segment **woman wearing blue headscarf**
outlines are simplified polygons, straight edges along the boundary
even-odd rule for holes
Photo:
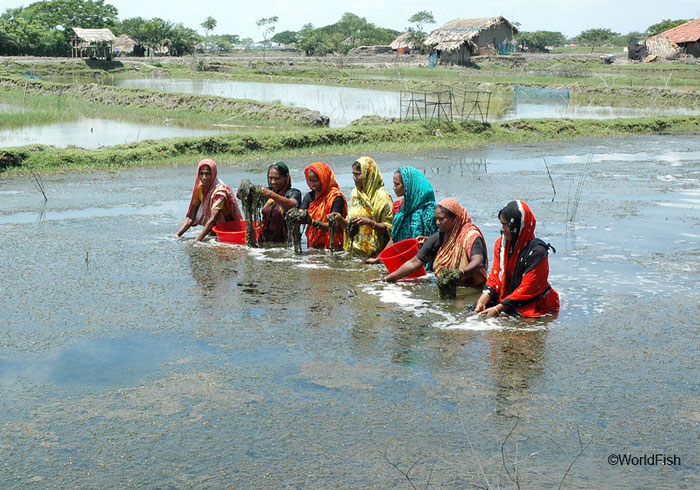
[[[400,209],[394,216],[391,239],[385,247],[390,247],[395,243],[409,238],[428,237],[437,231],[434,212],[436,204],[434,192],[430,183],[423,173],[411,166],[402,166],[393,174],[393,186],[395,194],[399,197],[403,197]],[[365,263],[377,263],[379,259],[366,259]]]

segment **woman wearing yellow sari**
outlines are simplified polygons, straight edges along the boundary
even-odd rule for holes
[[[344,250],[355,252],[364,257],[373,257],[383,250],[391,236],[393,217],[393,203],[391,197],[384,188],[384,181],[374,160],[369,157],[362,157],[353,163],[352,170],[355,187],[352,191],[347,219],[336,214],[337,223],[344,231]],[[352,237],[354,230],[357,234]]]

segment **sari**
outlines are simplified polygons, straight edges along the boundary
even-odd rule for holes
[[[498,213],[504,217],[510,230],[511,239],[507,241],[503,235],[496,240],[493,267],[488,277],[484,291],[489,293],[492,303],[501,303],[509,310],[525,317],[539,317],[558,311],[560,307],[558,294],[550,285],[548,281],[549,268],[548,263],[548,250],[553,247],[534,236],[536,218],[527,204],[522,201],[512,201]]]
[[[385,224],[388,232],[380,234],[369,225],[361,225],[355,239],[351,242],[346,228],[344,235],[345,242],[344,247],[346,251],[350,251],[351,246],[353,251],[367,257],[376,256],[387,244],[392,230],[393,216],[393,202],[389,194],[384,188],[384,181],[374,160],[368,157],[361,157],[357,161],[360,165],[362,180],[362,189],[354,188],[351,194],[350,206],[348,214],[348,221],[355,217],[368,217],[379,223]]]
[[[218,172],[217,165],[214,160],[206,158],[199,162],[198,167],[187,216],[191,216],[192,211],[197,207],[197,213],[192,224],[195,225],[205,225],[209,220],[214,209],[218,209],[222,211],[217,215],[217,223],[233,220],[243,220],[242,216],[234,195],[232,189],[221,181],[217,176]],[[208,166],[211,170],[212,176],[212,180],[208,187],[204,188],[200,181],[199,176],[200,169],[204,166]],[[230,214],[228,217],[224,216],[224,208],[228,210]],[[201,194],[201,202],[197,203],[198,198]]]
[[[314,199],[309,206],[307,211],[309,216],[312,220],[328,223],[327,215],[331,213],[333,203],[338,196],[342,197],[344,204],[344,208],[341,214],[344,218],[347,214],[347,203],[335,179],[334,173],[326,163],[318,161],[306,167],[304,173],[308,183],[308,172],[313,171],[318,177],[321,183],[321,191],[314,195]],[[330,233],[312,226],[307,226],[306,230],[307,242],[309,248],[327,248],[336,249],[341,247],[343,243],[343,235],[340,233],[335,233],[334,243],[330,244]]]
[[[445,237],[444,241],[437,254],[434,261],[433,267],[436,274],[443,269],[458,269],[463,270],[469,263],[471,259],[471,251],[475,241],[480,238],[485,241],[483,235],[478,227],[472,222],[470,217],[465,208],[456,200],[451,198],[447,198],[439,202],[438,205],[452,212],[456,217],[455,223],[448,236]],[[486,280],[487,274],[488,260],[485,256],[483,266],[478,269],[478,273]]]
[[[263,206],[261,211],[262,219],[262,229],[260,239],[265,242],[272,243],[282,243],[287,242],[288,238],[287,233],[287,227],[285,221],[285,217],[286,209],[270,197]],[[283,187],[277,194],[286,197],[291,188],[291,176],[288,168],[286,164],[282,162],[276,162],[268,167],[268,188],[272,189],[269,180],[269,173],[270,169],[274,168],[282,175],[286,174],[286,181]],[[300,205],[300,197],[296,197],[298,201],[297,205]]]
[[[425,175],[415,168],[410,166],[403,166],[399,168],[404,187],[403,205],[393,218],[392,239],[394,243],[410,238],[415,238],[419,236],[429,236],[437,231],[434,212],[435,204],[435,197],[433,189]]]

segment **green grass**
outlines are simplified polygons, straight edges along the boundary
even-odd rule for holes
[[[659,117],[648,118],[605,120],[523,120],[502,122],[492,125],[472,122],[426,126],[418,124],[400,124],[333,129],[312,129],[278,132],[260,132],[244,134],[230,134],[200,138],[183,138],[142,142],[95,150],[59,149],[48,147],[28,147],[0,150],[0,169],[7,174],[25,173],[34,170],[45,173],[73,171],[116,170],[121,168],[191,163],[207,155],[227,164],[244,164],[250,167],[252,161],[262,162],[278,158],[301,157],[313,159],[315,155],[378,152],[414,152],[440,148],[466,149],[494,143],[521,143],[593,137],[613,138],[639,134],[652,134],[662,132],[700,132],[700,117]]]

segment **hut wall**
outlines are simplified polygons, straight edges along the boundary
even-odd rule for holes
[[[695,41],[697,42],[688,43],[684,44],[683,47],[685,51],[686,54],[696,57],[700,57],[700,41]]]
[[[465,66],[469,64],[471,60],[471,54],[468,47],[466,43],[461,45],[459,49],[449,52],[441,51],[439,59],[439,63],[443,65],[458,65]]]
[[[504,23],[491,26],[490,28],[481,30],[478,37],[478,46],[479,48],[491,45],[495,46],[499,43],[503,43],[506,39],[512,40],[513,36],[512,31],[508,25]]]

